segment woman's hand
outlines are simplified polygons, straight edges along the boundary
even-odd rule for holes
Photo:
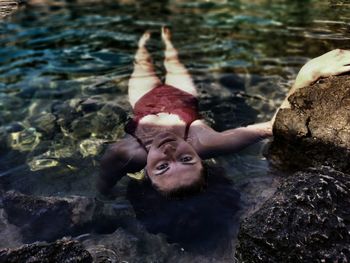
[[[290,105],[288,99],[289,96],[299,89],[307,86],[313,83],[318,80],[318,79],[341,74],[345,72],[350,71],[350,51],[348,50],[335,49],[311,60],[304,65],[299,72],[293,86],[288,93],[280,108],[290,108]]]
[[[348,50],[335,49],[311,60],[304,65],[299,72],[294,85],[293,90],[295,90],[309,85],[318,80],[318,79],[341,74],[345,72],[350,71],[350,51]]]
[[[350,71],[350,51],[348,50],[335,49],[309,61],[305,66],[307,68],[313,72],[318,78],[322,78],[327,77],[334,75],[338,75],[345,72]]]

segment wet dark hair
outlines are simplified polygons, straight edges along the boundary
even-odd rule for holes
[[[138,181],[131,180],[128,185],[127,193],[127,197],[134,209],[138,220],[143,224],[148,231],[155,234],[162,233],[166,235],[168,242],[173,243],[178,243],[184,248],[201,254],[205,254],[220,250],[227,251],[227,246],[231,244],[233,235],[238,231],[238,212],[240,209],[240,194],[234,189],[232,181],[226,177],[222,168],[214,167],[206,167],[205,182],[205,187],[200,191],[193,191],[189,189],[180,193],[181,198],[169,196],[165,196],[158,192],[152,185],[150,180]]]

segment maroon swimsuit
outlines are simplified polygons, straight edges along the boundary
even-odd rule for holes
[[[186,124],[186,136],[187,138],[188,129],[192,122],[200,118],[198,111],[198,102],[197,98],[190,94],[186,92],[169,85],[162,84],[148,92],[138,100],[134,107],[134,118],[126,124],[125,131],[135,137],[135,132],[138,124],[141,118],[148,115],[153,114],[163,113],[175,114],[179,116]]]

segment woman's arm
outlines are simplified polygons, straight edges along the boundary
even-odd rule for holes
[[[111,190],[118,181],[129,172],[136,172],[142,169],[146,164],[147,153],[145,151],[138,143],[133,137],[129,137],[118,142],[110,145],[107,149],[101,160],[100,164],[101,168],[100,173],[97,179],[97,188],[101,194],[107,195],[111,194]]]
[[[268,137],[272,136],[272,125],[270,121],[268,122],[260,123],[238,128],[227,130],[222,132],[218,132],[212,129],[202,122],[201,124],[195,127],[197,136],[197,141],[195,147],[201,158],[205,159],[215,157],[220,155],[233,153],[238,151],[250,145]]]

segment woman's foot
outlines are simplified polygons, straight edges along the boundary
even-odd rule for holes
[[[178,53],[176,49],[174,47],[171,41],[171,34],[170,29],[164,26],[161,29],[161,33],[162,39],[165,45],[165,62],[175,61],[176,63],[178,60]]]
[[[164,26],[161,29],[161,34],[162,38],[165,43],[169,43],[171,40],[171,34],[170,29]]]
[[[149,31],[146,31],[142,36],[140,39],[138,43],[138,47],[141,48],[145,46],[146,42],[150,39],[151,35]]]

